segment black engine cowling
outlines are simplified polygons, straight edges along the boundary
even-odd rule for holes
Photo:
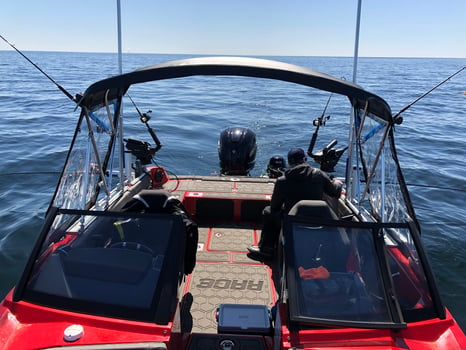
[[[221,175],[248,175],[250,171],[254,168],[257,149],[256,136],[254,132],[248,128],[236,127],[224,129],[220,134],[220,137],[218,143],[218,149],[220,161]]]

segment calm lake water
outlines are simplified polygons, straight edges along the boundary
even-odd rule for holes
[[[73,103],[31,65],[14,51],[0,51],[0,299],[4,296],[17,282],[41,225],[45,211],[52,195],[73,134],[77,117]],[[423,240],[444,302],[463,328],[466,329],[466,208],[464,202],[466,195],[466,122],[466,71],[465,70],[403,113],[404,123],[396,129],[399,157],[417,214],[423,230]],[[275,153],[285,155],[288,149],[295,146],[306,147],[314,130],[311,121],[322,113],[328,96],[322,96],[321,103],[313,107],[313,115],[301,117],[309,119],[309,127],[306,131],[294,123],[295,116],[303,113],[301,105],[292,105],[287,96],[294,94],[294,90],[275,90],[274,94],[282,98],[279,105],[264,103],[270,91],[265,86],[245,87],[239,78],[235,84],[236,93],[246,95],[251,104],[249,112],[254,115],[253,122],[238,113],[231,95],[231,87],[217,89],[211,98],[213,103],[222,102],[222,110],[209,109],[208,114],[218,114],[217,122],[205,119],[196,109],[191,112],[197,116],[189,126],[172,119],[176,111],[154,109],[152,123],[155,130],[161,123],[174,133],[159,133],[164,147],[157,161],[176,174],[195,173],[208,174],[218,172],[218,160],[216,142],[221,129],[230,126],[248,126],[256,132],[259,146],[254,175],[260,174],[265,168],[269,157]],[[375,58],[360,58],[358,68],[358,84],[384,98],[396,112],[466,64],[465,59]],[[116,54],[36,52],[25,52],[29,57],[66,89],[74,94],[85,90],[90,83],[118,73]],[[267,57],[304,66],[351,81],[352,73],[352,58],[332,57]],[[177,55],[125,54],[123,58],[123,70],[127,71],[168,60],[188,57]],[[180,100],[194,93],[205,93],[182,84],[170,87]],[[328,142],[336,135],[330,118],[327,126],[318,133]],[[158,107],[148,91],[147,100],[139,98],[138,103],[143,111]],[[338,98],[331,100],[327,111],[330,115],[340,108]],[[269,113],[279,115],[278,120],[272,122],[265,116]],[[145,140],[151,141],[146,133]]]

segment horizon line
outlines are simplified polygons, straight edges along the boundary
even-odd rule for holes
[[[191,55],[200,56],[225,56],[270,57],[319,57],[350,58],[354,58],[353,56],[345,55],[318,55],[290,54],[286,55],[282,54],[226,54],[215,53],[217,54],[209,53],[176,53],[158,52],[160,53],[152,52],[133,52],[127,51],[121,53],[124,55],[133,55],[131,54],[140,55],[183,55],[187,56]],[[436,56],[358,56],[358,58],[386,58],[409,59],[466,59],[466,57],[460,57],[452,56],[454,57]],[[75,53],[98,54],[114,54],[118,55],[118,52],[108,51],[79,51],[57,50],[20,50],[23,52],[34,52],[67,53]],[[15,49],[0,49],[0,52],[15,52]]]

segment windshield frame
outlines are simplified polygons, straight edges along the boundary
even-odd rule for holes
[[[77,210],[61,209],[53,207],[46,219],[46,223],[35,246],[13,296],[14,301],[24,300],[36,304],[68,311],[83,313],[99,316],[162,324],[168,324],[173,306],[177,297],[180,279],[183,273],[183,262],[186,233],[182,217],[178,215],[168,214],[149,214],[145,213]],[[76,245],[75,250],[83,250],[82,243],[91,236],[85,230],[93,230],[92,225],[101,220],[114,220],[145,220],[146,225],[159,223],[164,225],[152,225],[155,230],[153,240],[159,240],[163,234],[166,238],[163,250],[164,254],[159,265],[155,266],[154,257],[148,257],[149,253],[141,251],[138,261],[147,262],[147,274],[141,276],[144,284],[153,285],[153,289],[144,293],[146,297],[145,301],[135,300],[126,305],[115,303],[116,298],[109,302],[105,300],[92,300],[87,297],[82,298],[73,296],[60,295],[60,292],[54,293],[53,288],[48,292],[44,290],[34,289],[33,281],[37,279],[42,269],[53,254],[63,247]],[[89,276],[80,279],[91,285],[94,280],[102,284],[104,280],[95,279],[96,272],[88,269]],[[92,255],[105,265],[100,265],[102,271],[106,268],[105,263],[98,255],[96,250],[104,251],[104,247],[98,247]],[[156,266],[158,276],[155,282],[150,281],[150,277],[156,274],[151,272]],[[168,228],[169,232],[156,231],[162,226]],[[118,283],[112,282],[108,284],[110,292],[112,283],[117,287]],[[135,276],[127,275],[127,279],[136,280]],[[113,248],[114,251],[118,250],[123,253],[125,249]],[[120,261],[112,267],[123,266]],[[59,216],[67,216],[68,220],[62,220]],[[85,225],[82,232],[78,232],[83,224]],[[88,251],[93,248],[85,247]]]
[[[417,232],[409,229],[413,227],[407,223],[376,223],[335,220],[310,219],[300,216],[287,215],[284,221],[284,266],[286,277],[287,299],[290,321],[302,325],[326,325],[365,328],[385,328],[398,329],[407,327],[406,323],[435,317],[444,318],[444,308],[439,302],[438,293],[432,282],[432,275],[424,253],[419,245],[419,239],[413,239],[413,243],[419,259],[425,281],[422,285],[424,294],[430,297],[426,306],[415,310],[407,310],[400,306],[400,302],[393,276],[397,276],[397,272],[393,267],[393,260],[388,253],[387,237],[390,229],[396,229],[410,230],[410,236],[416,236]],[[315,316],[311,314],[303,299],[304,288],[299,280],[298,266],[299,255],[295,249],[296,245],[302,246],[304,242],[296,243],[299,233],[294,232],[297,225],[311,225],[334,229],[339,228],[345,230],[362,230],[371,236],[373,243],[373,252],[376,259],[378,279],[382,287],[380,291],[387,309],[386,319],[380,320],[342,319],[330,318],[319,314],[318,308],[314,308]],[[307,254],[311,256],[314,250],[310,247]],[[332,251],[333,257],[338,257],[338,251]]]

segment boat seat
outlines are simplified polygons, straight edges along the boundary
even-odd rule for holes
[[[293,206],[288,214],[287,219],[293,222],[298,219],[310,220],[309,224],[297,225],[285,225],[285,229],[284,234],[286,243],[286,237],[293,236],[293,246],[288,248],[288,253],[294,256],[296,267],[303,266],[304,268],[317,267],[322,263],[330,272],[345,272],[347,259],[350,249],[350,240],[347,233],[342,227],[328,225],[326,227],[325,222],[329,223],[338,219],[338,217],[324,200],[301,200]]]
[[[176,208],[184,209],[182,203],[175,197],[171,195],[169,191],[158,189],[152,190],[141,190],[138,194],[134,195],[132,199],[124,206],[123,205],[122,211],[129,212],[162,213],[174,213],[176,210]]]
[[[338,220],[337,216],[324,200],[301,200],[294,205],[289,211],[288,215],[304,217],[311,219],[319,219],[334,220]]]
[[[195,265],[198,239],[198,226],[189,216],[186,209],[180,200],[167,191],[160,189],[149,189],[147,190],[142,190],[131,199],[122,209],[122,211],[131,212],[162,214],[170,214],[182,216],[186,231],[186,244],[184,264],[184,271],[186,275],[193,271]]]
[[[335,213],[325,201],[321,200],[301,200],[294,205],[290,210],[289,215],[307,218],[313,220],[328,220],[330,221],[335,220],[339,220],[338,216]],[[343,229],[339,229],[340,235],[342,241],[345,245],[349,245],[350,241],[348,235]]]

